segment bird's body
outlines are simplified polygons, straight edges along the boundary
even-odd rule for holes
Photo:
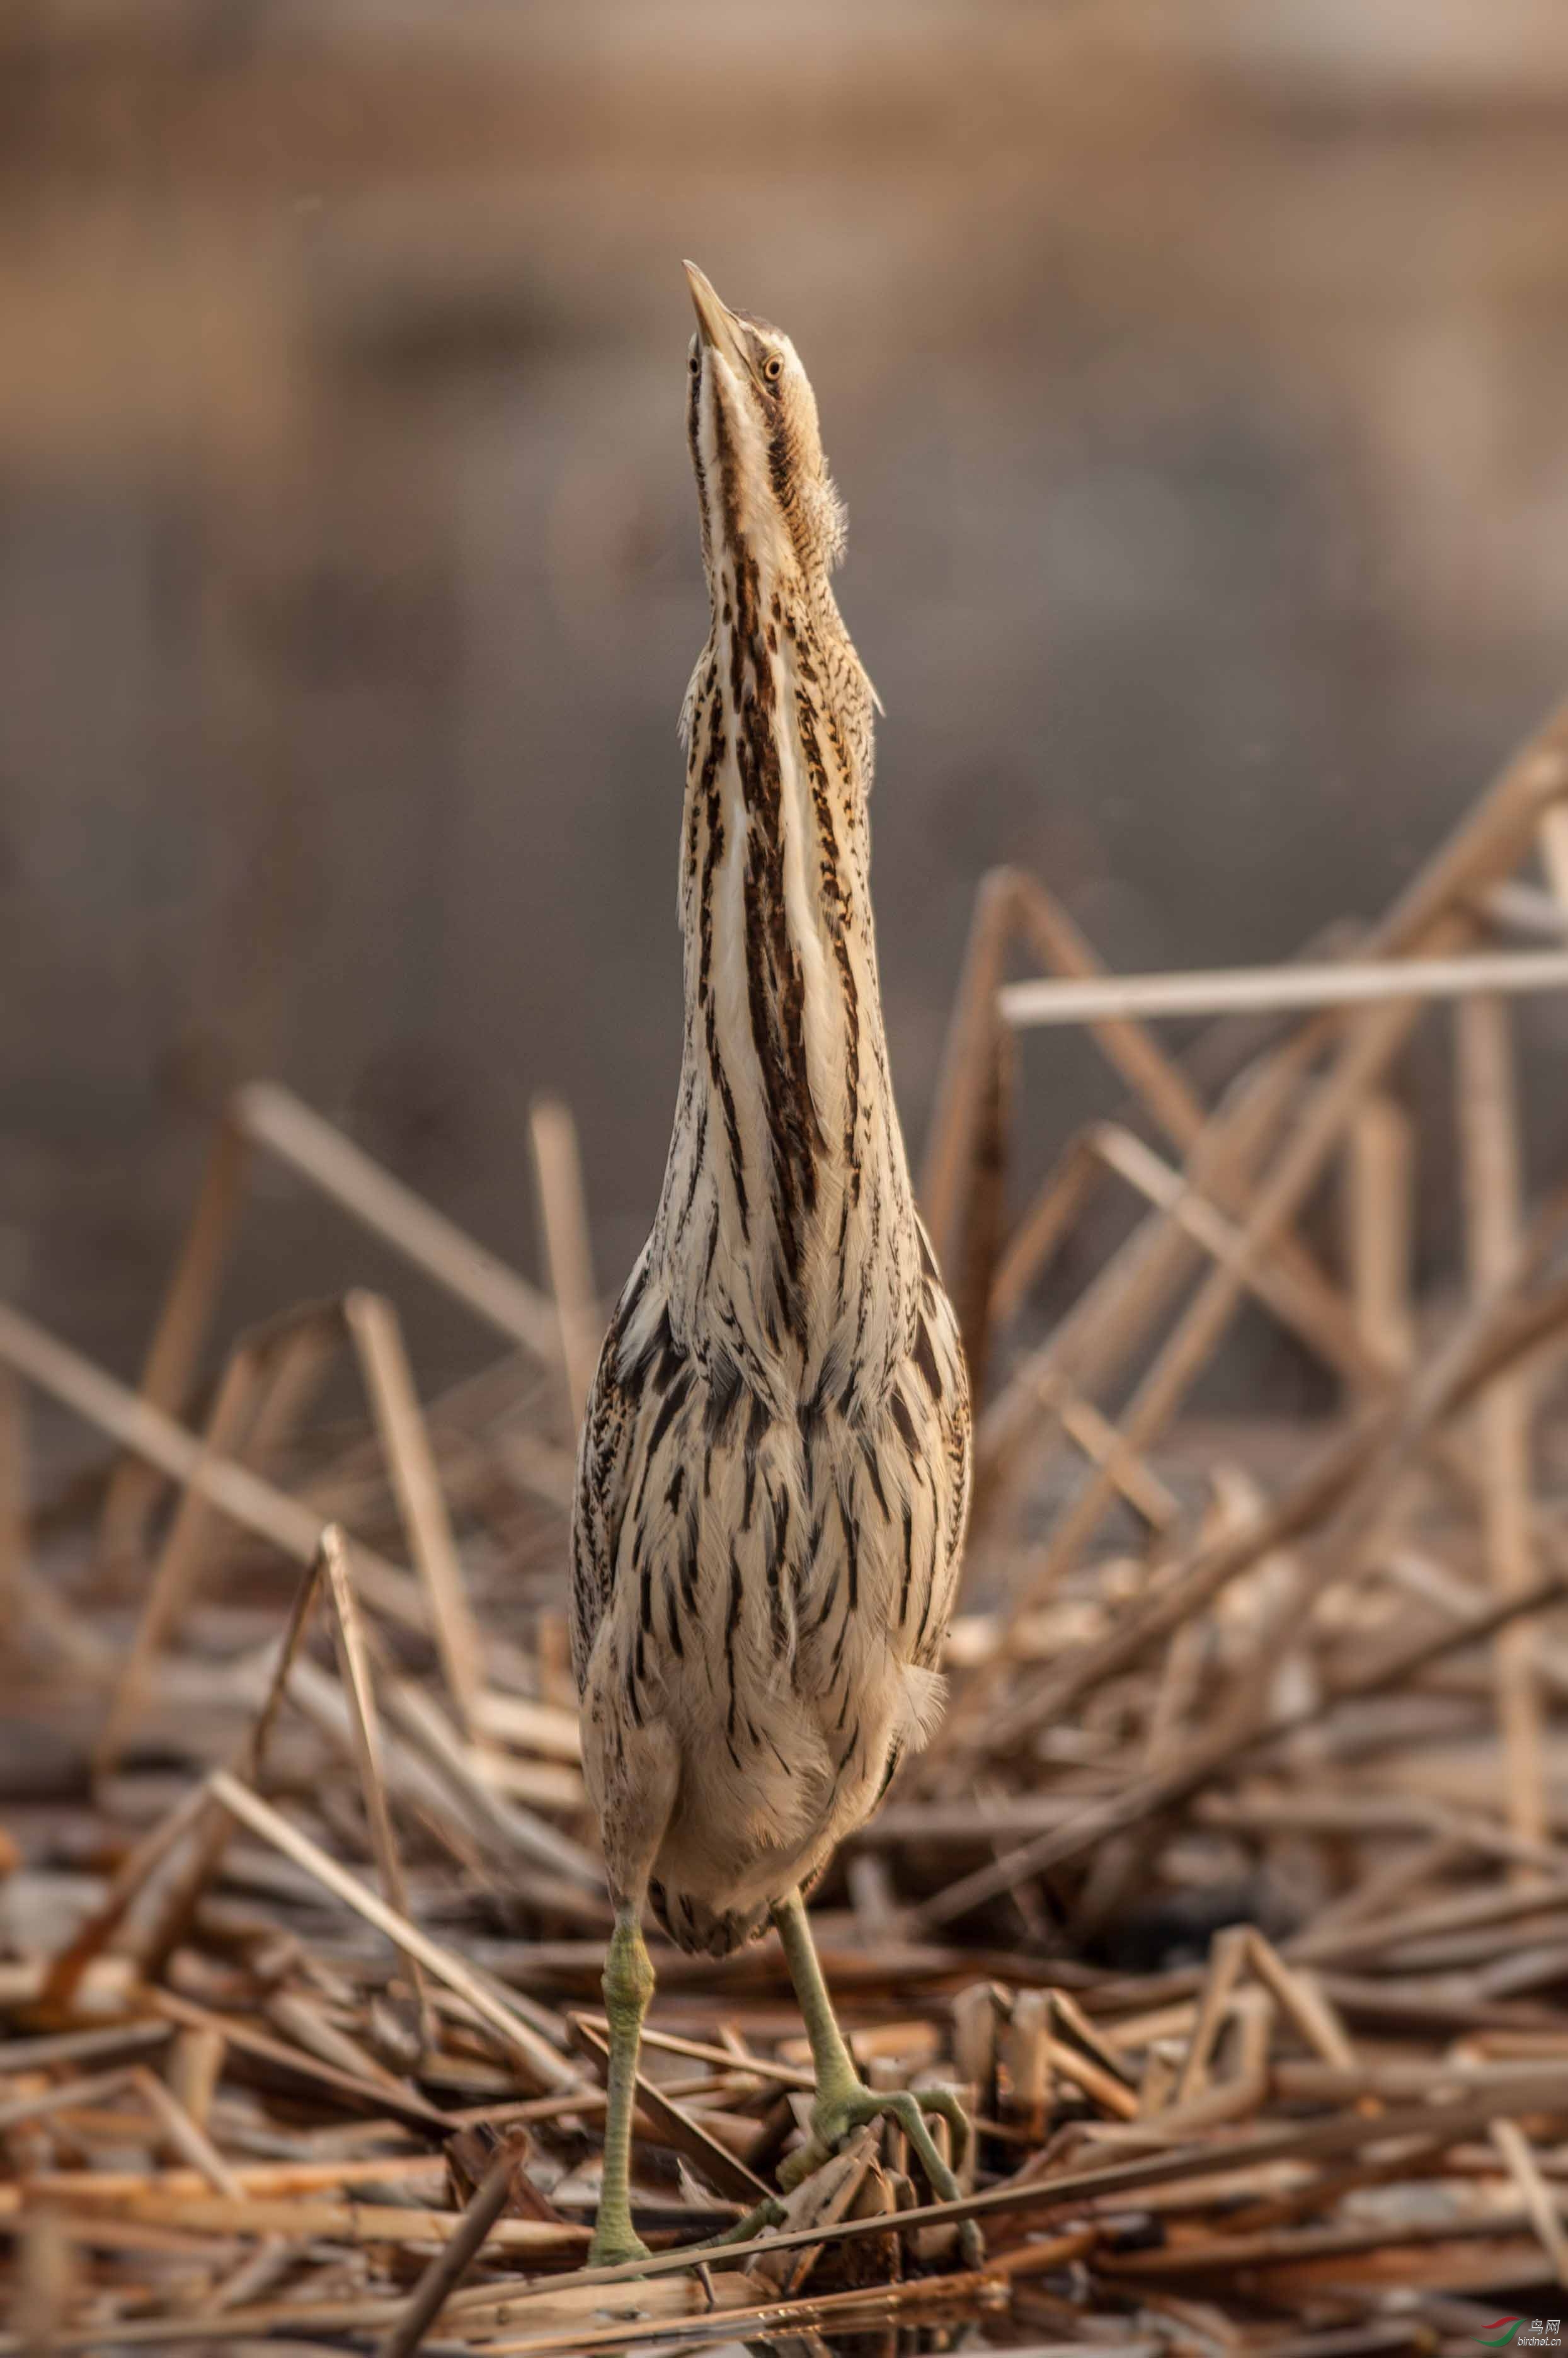
[[[607,1475],[583,1520],[611,1574],[605,1593],[579,1576],[585,1647],[585,1758],[613,1881],[634,1886],[642,1868],[662,1921],[678,1946],[722,1954],[763,1926],[771,1906],[797,1883],[812,1881],[838,1840],[870,1814],[899,1749],[925,1730],[935,1697],[935,1659],[946,1629],[964,1499],[965,1389],[950,1315],[928,1277],[919,1292],[915,1351],[895,1355],[879,1398],[844,1407],[844,1387],[771,1400],[745,1383],[728,1357],[716,1367],[677,1340],[652,1247],[627,1293],[590,1409],[590,1468]],[[667,1806],[651,1858],[650,1799]]]
[[[676,1943],[720,1955],[762,1927],[875,1805],[901,1750],[925,1734],[939,1702],[938,1656],[951,1607],[968,1493],[969,1401],[957,1330],[917,1217],[888,1073],[868,885],[872,694],[827,582],[842,540],[841,514],[822,460],[814,397],[787,338],[726,308],[693,272],[698,317],[687,415],[713,618],[683,715],[688,752],[678,887],[685,976],[685,1051],[669,1157],[654,1228],[616,1308],[587,1409],[574,1521],[574,1661],[583,1698],[585,1768],[622,1920],[650,1897]]]

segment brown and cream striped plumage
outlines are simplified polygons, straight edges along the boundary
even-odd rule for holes
[[[871,1812],[903,1747],[920,1740],[940,1703],[936,1661],[951,1608],[968,1502],[970,1401],[956,1325],[916,1213],[887,1066],[870,899],[868,814],[874,693],[845,630],[828,579],[844,538],[841,511],[825,469],[813,393],[787,337],[728,310],[693,271],[701,331],[692,343],[688,416],[712,618],[682,716],[688,750],[678,895],[685,946],[685,1054],[668,1163],[654,1230],[614,1312],[587,1411],[573,1521],[574,1664],[583,1698],[585,1765],[617,1901],[637,1906],[647,1890],[677,1944],[719,1955],[762,1927],[771,1905],[817,1872],[838,1840]]]

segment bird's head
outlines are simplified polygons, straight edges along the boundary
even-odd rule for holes
[[[776,579],[795,579],[808,593],[821,590],[844,548],[844,511],[826,468],[814,390],[787,334],[762,319],[727,308],[702,271],[688,261],[685,265],[698,323],[689,349],[688,434],[701,504],[703,546],[710,590],[716,593],[723,564],[743,548]]]

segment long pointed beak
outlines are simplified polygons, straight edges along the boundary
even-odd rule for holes
[[[684,264],[703,343],[722,354],[734,369],[745,368],[746,357],[734,316],[722,302],[707,276],[698,266],[687,259]]]

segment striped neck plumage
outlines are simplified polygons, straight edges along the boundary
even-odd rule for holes
[[[786,339],[725,308],[694,279],[698,308],[688,419],[713,615],[683,715],[689,743],[679,894],[685,948],[686,1034],[681,1088],[654,1248],[664,1260],[671,1315],[693,1347],[729,1358],[759,1392],[874,1395],[903,1347],[919,1286],[919,1249],[905,1159],[889,1086],[869,892],[866,797],[871,777],[872,691],[840,619],[827,577],[842,544],[842,515],[823,464],[811,390]]]

